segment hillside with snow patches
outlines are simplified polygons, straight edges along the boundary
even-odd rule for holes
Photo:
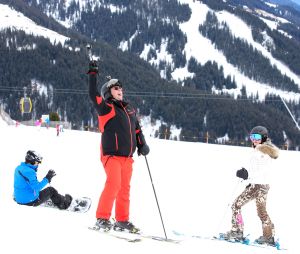
[[[268,200],[268,211],[275,225],[276,237],[280,239],[281,246],[287,248],[287,251],[278,251],[272,248],[261,248],[216,241],[186,237],[179,237],[173,234],[173,229],[189,235],[211,236],[230,229],[230,205],[235,197],[242,191],[246,184],[235,177],[236,170],[243,166],[247,168],[247,159],[251,148],[171,141],[155,139],[148,136],[150,126],[143,127],[151,151],[147,158],[168,238],[174,238],[184,240],[179,244],[174,244],[145,239],[138,243],[130,243],[91,231],[87,228],[94,224],[98,199],[105,181],[105,174],[99,159],[101,134],[97,133],[71,130],[65,130],[57,137],[55,128],[45,128],[8,125],[0,116],[0,149],[1,159],[0,182],[0,205],[1,209],[0,230],[2,237],[0,253],[76,253],[129,253],[134,254],[147,253],[187,253],[191,254],[202,253],[243,254],[299,253],[298,234],[300,209],[298,203],[299,183],[299,169],[300,159],[299,152],[287,151],[280,151],[280,156],[273,164],[273,175]],[[74,196],[90,196],[93,201],[90,211],[84,214],[71,213],[40,207],[29,207],[17,205],[12,199],[13,189],[13,175],[15,167],[24,160],[25,152],[30,149],[38,151],[43,157],[43,161],[38,170],[38,179],[43,178],[49,169],[54,169],[57,174],[50,184],[63,194],[68,193]],[[138,157],[136,153],[131,187],[131,210],[130,220],[146,233],[165,237],[160,219],[151,183],[144,157]],[[249,234],[249,238],[254,239],[261,235],[261,225],[256,213],[255,202],[251,202],[242,209],[245,225],[245,234]]]
[[[35,36],[39,36],[47,38],[53,44],[62,43],[60,44],[64,45],[65,41],[69,39],[69,38],[58,33],[54,31],[38,25],[30,19],[25,16],[21,13],[9,7],[8,5],[0,4],[0,30],[4,30],[5,29],[10,28],[14,30],[21,30],[25,32],[27,34]]]
[[[300,94],[292,92],[284,92],[271,87],[267,84],[260,83],[245,76],[238,69],[228,62],[226,58],[222,52],[216,49],[214,45],[206,38],[199,33],[198,28],[205,20],[207,12],[214,12],[217,16],[219,22],[226,22],[232,34],[236,37],[245,40],[266,57],[270,59],[270,63],[278,68],[283,75],[288,75],[300,88],[300,77],[291,71],[286,65],[272,57],[270,53],[260,44],[254,41],[251,32],[251,28],[243,21],[239,18],[228,12],[224,11],[217,12],[212,10],[199,1],[187,0],[178,0],[183,4],[188,4],[192,12],[191,17],[188,21],[179,25],[181,30],[187,37],[187,42],[184,49],[187,61],[193,56],[199,63],[204,64],[208,61],[214,61],[224,68],[224,76],[233,76],[237,85],[237,89],[226,90],[222,90],[238,96],[242,87],[245,86],[249,95],[254,95],[258,94],[261,100],[268,93],[279,95],[287,100],[298,101],[300,98]],[[22,14],[12,9],[6,5],[0,4],[0,29],[12,28],[25,31],[26,33],[47,38],[53,43],[64,43],[68,38],[55,32],[37,25]],[[145,60],[150,49],[156,49],[157,58],[148,60],[150,63],[158,65],[160,61],[166,61],[171,63],[171,57],[166,50],[166,46],[168,42],[166,37],[165,43],[160,46],[157,50],[155,45],[144,45],[144,50],[139,56]],[[278,22],[288,22],[288,21],[265,12],[261,14],[261,19],[272,29],[277,29]],[[175,69],[172,73],[172,78],[177,81],[184,82],[184,78],[193,76],[193,73],[189,73],[186,67]],[[71,21],[75,22],[78,17],[69,17],[69,21],[60,21],[58,13],[49,11],[47,15],[56,18],[59,22],[69,28]],[[87,1],[76,0],[82,11],[86,8]],[[113,5],[105,5],[113,12],[121,11],[123,10]],[[120,47],[123,51],[127,51],[127,47],[125,42],[120,42]],[[73,2],[69,0],[65,2],[65,9]],[[93,7],[101,3],[90,1]],[[275,20],[270,21],[270,17]],[[162,77],[165,74],[161,73]]]
[[[230,75],[235,78],[237,85],[235,91],[230,90],[229,93],[240,94],[240,89],[245,85],[248,93],[256,96],[257,92],[262,100],[268,92],[282,96],[283,98],[297,101],[300,97],[300,93],[288,92],[283,92],[271,87],[267,84],[263,84],[249,78],[242,74],[238,69],[228,62],[223,53],[217,50],[210,40],[201,35],[198,30],[200,25],[204,23],[208,10],[216,13],[219,22],[225,22],[229,27],[232,34],[236,37],[245,40],[270,60],[271,64],[276,66],[281,72],[291,78],[300,88],[300,77],[294,73],[285,65],[272,57],[270,53],[261,45],[253,40],[251,29],[244,21],[232,14],[226,11],[216,12],[210,9],[204,4],[198,1],[186,0],[180,0],[181,3],[188,3],[192,11],[191,19],[185,23],[180,24],[180,28],[187,36],[187,43],[185,47],[185,52],[188,60],[193,56],[199,63],[204,64],[208,61],[214,61],[224,68],[224,76]],[[193,74],[187,72],[187,65],[183,69],[175,69],[172,75],[175,80],[181,81]]]

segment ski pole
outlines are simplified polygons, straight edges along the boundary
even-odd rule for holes
[[[89,44],[87,44],[86,47],[89,60],[92,61],[93,59],[92,58],[92,54],[91,50],[92,46]]]
[[[152,186],[156,201],[158,209],[160,216],[161,221],[164,232],[164,233],[166,240],[168,239],[167,236],[163,220],[161,212],[158,201],[156,193],[153,182],[152,177],[151,175],[149,166],[148,161],[146,156],[144,156],[145,158],[146,163],[148,170],[148,171],[150,178]]]
[[[221,220],[218,225],[217,231],[219,232],[221,225],[223,222],[231,204],[229,201],[226,207],[225,211]],[[240,184],[241,182],[242,184],[243,179],[241,180],[239,180],[235,186],[231,194],[230,198],[231,200],[234,194],[235,196],[236,191],[238,188]]]

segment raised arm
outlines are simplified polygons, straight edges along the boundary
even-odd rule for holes
[[[89,64],[89,69],[88,73],[89,77],[89,94],[90,98],[94,105],[98,115],[99,128],[100,132],[103,132],[106,124],[109,120],[115,116],[115,111],[113,105],[109,100],[105,100],[100,94],[97,88],[97,81],[98,67],[96,63],[96,61],[91,61]]]
[[[96,105],[100,104],[101,96],[98,91],[97,88],[97,81],[98,67],[96,61],[91,60],[89,64],[89,68],[88,72],[89,78],[89,96],[93,103]]]

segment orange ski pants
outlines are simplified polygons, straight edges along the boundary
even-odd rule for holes
[[[110,219],[112,209],[115,201],[115,219],[118,221],[129,221],[130,191],[130,184],[132,173],[132,167],[133,161],[132,157],[112,156],[102,156],[101,160],[106,173],[106,182],[103,190],[99,199],[98,205],[96,213],[96,218]]]

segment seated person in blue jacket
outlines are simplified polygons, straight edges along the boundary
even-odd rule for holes
[[[54,170],[49,170],[45,177],[40,181],[37,178],[37,172],[39,164],[42,162],[42,158],[36,151],[29,150],[26,154],[25,158],[25,162],[21,162],[21,164],[16,167],[14,175],[14,199],[18,204],[32,206],[38,206],[50,199],[51,199],[54,205],[61,209],[67,209],[70,205],[72,201],[72,197],[68,194],[64,195],[59,194],[57,190],[53,187],[44,188],[52,179],[56,174]]]

